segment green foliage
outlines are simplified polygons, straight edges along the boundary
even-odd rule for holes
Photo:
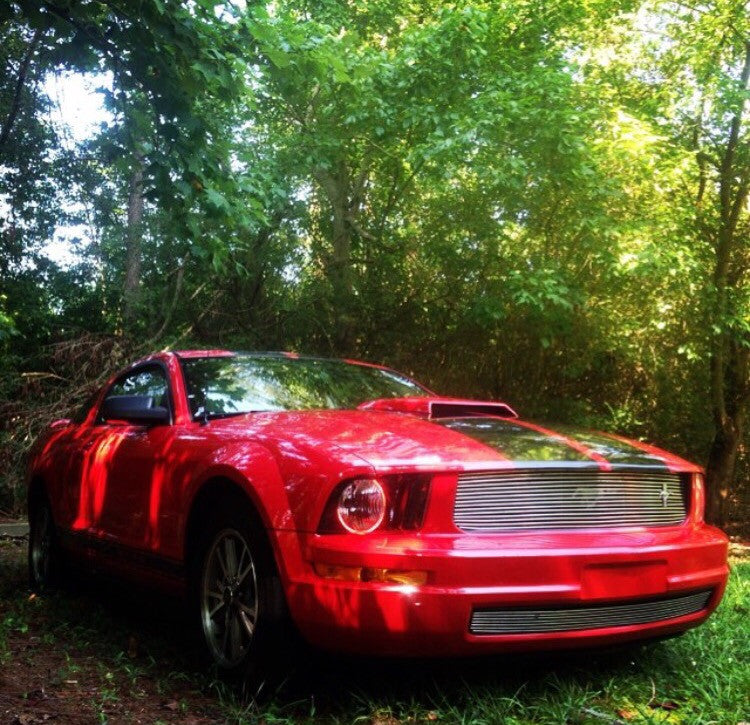
[[[740,0],[716,0],[693,7],[665,0],[461,1],[446,3],[389,0],[252,3],[139,1],[137,14],[126,4],[13,1],[0,16],[0,124],[8,117],[23,60],[30,59],[17,116],[0,157],[0,338],[9,398],[19,389],[16,371],[49,367],[44,345],[84,332],[130,334],[150,348],[171,344],[281,349],[370,358],[400,367],[445,393],[505,398],[526,415],[612,428],[655,440],[705,462],[722,414],[738,422],[747,405],[750,322],[750,214],[740,202],[730,240],[727,211],[749,186],[750,150],[741,76],[749,19]],[[41,82],[61,67],[100,76],[112,121],[75,149],[56,136]],[[43,256],[43,247],[62,226],[84,224],[76,265],[62,270]],[[125,290],[132,271],[138,293],[135,318],[125,319]],[[134,181],[143,209],[141,222],[130,224]],[[742,445],[735,505],[747,490]]]

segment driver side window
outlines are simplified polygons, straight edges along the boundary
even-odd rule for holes
[[[108,391],[105,397],[107,399],[139,396],[151,400],[143,407],[150,408],[162,407],[170,410],[170,403],[168,385],[164,370],[158,366],[141,368],[117,380]]]

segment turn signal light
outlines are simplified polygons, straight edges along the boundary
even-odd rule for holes
[[[320,577],[337,581],[358,582],[374,582],[379,583],[420,586],[426,584],[428,579],[428,572],[415,570],[409,571],[382,568],[362,567],[352,567],[315,563],[314,570]]]
[[[693,500],[692,505],[695,517],[698,522],[703,522],[705,513],[705,483],[703,474],[699,473],[694,474],[693,494]],[[690,497],[688,497],[688,501],[690,501]]]

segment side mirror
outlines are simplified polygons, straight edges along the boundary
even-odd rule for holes
[[[169,423],[170,417],[168,408],[160,406],[153,406],[154,400],[151,396],[141,395],[129,395],[127,396],[117,396],[106,398],[101,408],[101,417],[105,420],[120,420],[139,425],[155,425]]]

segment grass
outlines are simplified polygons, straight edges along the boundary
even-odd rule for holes
[[[0,542],[0,722],[34,723],[53,717],[62,722],[120,722],[298,724],[318,722],[393,725],[408,723],[524,724],[693,723],[729,725],[750,722],[750,556],[734,557],[729,589],[718,611],[705,625],[674,640],[607,653],[496,658],[465,661],[412,662],[331,657],[310,652],[282,691],[264,705],[249,704],[199,665],[191,640],[185,636],[185,622],[177,603],[154,600],[94,582],[73,593],[66,592],[47,597],[30,597],[25,587],[24,550],[14,542]]]

